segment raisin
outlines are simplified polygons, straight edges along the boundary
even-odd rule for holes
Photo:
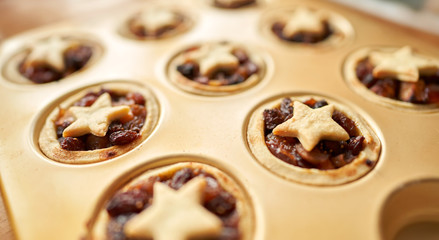
[[[136,139],[139,135],[136,131],[128,130],[121,130],[123,131],[119,131],[111,133],[109,138],[110,142],[114,145],[122,145],[130,143]]]
[[[107,135],[110,135],[112,133],[125,130],[121,122],[117,121],[113,121],[109,126],[107,133]]]
[[[55,124],[56,126],[56,130],[57,136],[58,138],[62,138],[63,134],[63,131],[73,122],[66,120],[65,120],[61,122],[57,121]]]
[[[97,99],[99,96],[97,94],[93,93],[88,93],[82,98],[78,101],[74,103],[74,106],[87,107],[91,106]]]
[[[278,125],[284,122],[284,116],[279,109],[265,109],[263,113],[263,117],[266,131],[270,132]]]
[[[33,82],[38,84],[47,83],[51,82],[56,81],[62,78],[62,74],[55,69],[43,63],[36,63],[31,65],[27,65],[21,64],[19,70],[21,74]]]
[[[354,137],[350,138],[349,142],[348,143],[348,148],[352,153],[355,156],[357,156],[363,148],[363,144],[364,138],[363,136],[356,136],[358,137]]]
[[[224,227],[222,230],[218,239],[221,240],[237,240],[241,239],[241,236],[239,230],[235,227]]]
[[[178,189],[181,187],[187,182],[194,177],[190,168],[184,168],[178,171],[174,174],[170,183],[170,187],[174,189]]]
[[[318,146],[320,150],[324,152],[327,152],[332,155],[330,156],[335,156],[340,154],[344,152],[345,151],[347,147],[347,143],[344,141],[336,141],[322,140],[324,141],[320,141]]]
[[[149,196],[153,196],[153,187],[155,183],[160,181],[161,180],[159,176],[151,176],[153,177],[149,177],[140,187],[142,191],[146,192]]]
[[[87,151],[88,150],[92,150],[105,148],[110,147],[110,143],[107,137],[99,137],[92,134],[89,134],[86,139],[86,143],[85,141]]]
[[[367,166],[371,167],[375,164],[374,163],[372,160],[368,159],[367,159],[365,163],[366,163]]]
[[[132,105],[131,107],[131,111],[133,115],[141,118],[145,118],[147,112],[145,107],[141,105]]]
[[[327,100],[319,100],[321,101],[317,101],[314,105],[314,107],[315,109],[323,107],[329,104],[325,101]]]
[[[194,77],[194,81],[198,82],[199,83],[207,85],[209,82],[209,78],[204,76],[200,76],[195,78]]]
[[[60,145],[63,149],[71,151],[81,151],[86,149],[85,147],[85,143],[81,140],[77,138],[71,137],[67,137],[65,138],[61,138],[60,143]]]
[[[428,96],[428,103],[439,103],[439,84],[428,84],[426,87],[426,92]]]
[[[237,58],[240,64],[241,64],[248,61],[249,60],[248,56],[244,50],[240,49],[237,49],[233,51],[233,55]]]
[[[92,55],[92,48],[87,46],[75,46],[77,47],[72,47],[66,50],[64,54],[64,60],[66,68],[66,73],[67,75],[76,71],[82,68],[88,62]]]
[[[370,88],[371,91],[380,96],[394,99],[398,96],[398,92],[396,90],[398,87],[398,81],[394,79],[388,78],[383,78],[385,79],[380,79],[372,86]]]
[[[238,84],[244,81],[245,80],[241,75],[237,74],[232,74],[234,75],[231,75],[228,79],[227,83],[224,85],[231,85]]]
[[[122,215],[120,215],[110,219],[107,226],[107,238],[105,239],[112,240],[126,240],[127,238],[124,233],[123,229],[125,224],[133,217],[137,214],[133,213],[132,214]]]
[[[279,37],[283,38],[283,36],[282,32],[285,25],[286,24],[284,24],[280,22],[276,22],[272,25],[271,29],[275,35],[276,34]]]
[[[221,193],[211,200],[205,203],[205,207],[210,211],[219,216],[222,216],[230,214],[235,208],[236,202],[236,200],[230,193],[223,191]]]
[[[247,71],[247,76],[250,76],[258,72],[259,71],[259,67],[254,63],[252,62],[248,62],[243,65],[246,67]]]
[[[357,133],[357,129],[355,125],[355,122],[350,119],[342,113],[336,110],[333,112],[332,119],[336,122],[348,133],[350,137],[355,136]]]
[[[373,70],[374,66],[372,65],[368,59],[363,59],[365,60],[360,61],[356,67],[356,74],[357,76],[364,85],[369,88],[374,84],[375,84],[376,80],[373,76]]]
[[[131,92],[127,94],[126,98],[129,100],[133,100],[135,104],[141,105],[145,105],[145,99],[142,94],[141,94],[137,92]]]
[[[281,111],[283,115],[287,116],[291,116],[292,117],[294,110],[294,109],[292,105],[292,100],[289,98],[284,98],[281,103],[280,107],[280,111]],[[288,119],[291,117],[286,117],[287,119],[284,119],[284,121]]]
[[[204,201],[209,201],[218,196],[221,190],[221,189],[217,181],[217,180],[212,177],[205,177],[206,182],[206,186],[204,190]]]
[[[114,99],[119,97],[114,91],[110,89],[102,88],[102,90],[101,88],[97,94],[99,96],[104,95],[102,94],[108,93],[111,97],[113,101]]]
[[[177,66],[177,71],[187,78],[192,79],[197,76],[199,72],[199,68],[198,64],[192,62],[188,62]]]
[[[287,162],[287,163],[306,168],[314,167],[309,163],[307,162],[299,155],[295,145],[300,143],[296,138],[287,137],[283,137],[277,136],[271,133],[266,136],[265,142],[271,153],[283,161]]]
[[[118,215],[130,213],[137,213],[143,210],[145,205],[149,199],[149,195],[144,192],[137,189],[134,189],[129,191],[116,193],[112,199],[109,202],[106,207],[107,212],[113,217]]]
[[[239,222],[240,218],[239,213],[238,213],[235,208],[235,211],[230,212],[230,214],[223,216],[221,216],[221,218],[223,222],[223,226],[226,227],[237,227],[239,226]]]
[[[421,103],[426,103],[428,99],[428,93],[426,93],[425,88],[425,82],[421,80],[419,80],[419,81],[415,83],[405,82],[401,82],[400,85],[399,93],[398,98],[403,101],[407,102],[416,103],[423,104]]]

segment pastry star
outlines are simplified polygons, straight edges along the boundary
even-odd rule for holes
[[[286,137],[297,137],[307,152],[310,151],[317,145],[320,140],[325,140],[344,141],[349,139],[348,133],[331,118],[334,110],[334,105],[329,105],[315,109],[313,109],[302,103],[294,100],[294,114],[292,118],[279,125],[273,129],[273,134]]]
[[[236,56],[232,54],[234,47],[229,45],[209,45],[211,44],[200,47],[200,49],[189,52],[188,59],[192,60],[200,64],[200,71],[202,75],[207,76],[211,74],[216,70],[221,68],[224,69],[235,69],[239,66],[239,62]]]
[[[373,75],[378,78],[387,77],[394,77],[401,81],[412,82],[417,82],[419,78],[419,71],[437,71],[439,68],[439,61],[435,61],[431,59],[425,57],[421,57],[413,55],[412,49],[408,46],[406,46],[392,53],[387,53],[376,51],[370,53],[369,58],[375,66],[373,70]]]
[[[177,15],[173,12],[169,10],[160,8],[150,8],[140,13],[140,15],[135,19],[135,23],[139,25],[144,27],[146,31],[151,32],[155,32],[161,28],[169,26],[173,26],[177,24],[178,20]]]
[[[174,190],[162,183],[158,182],[154,184],[154,194],[151,206],[137,215],[127,222],[124,228],[125,234],[131,238],[152,238],[155,240],[185,240],[194,237],[213,236],[217,236],[221,230],[222,226],[222,222],[218,217],[211,213],[201,205],[203,189],[206,184],[205,179],[197,177],[191,180],[177,191]]]
[[[75,137],[82,136],[86,134],[90,133],[96,136],[105,136],[107,131],[110,124],[113,120],[119,119],[129,114],[130,110],[130,106],[118,106],[112,107],[111,102],[111,98],[108,93],[104,93],[89,107],[81,107],[73,106],[68,109],[76,119],[73,123],[66,128],[63,133],[63,137]]]
[[[283,30],[283,35],[287,37],[293,37],[297,33],[302,31],[320,33],[324,31],[323,21],[325,20],[323,15],[319,12],[312,11],[307,8],[302,7],[295,10],[287,21],[285,26]]]
[[[38,42],[31,47],[31,51],[27,57],[25,62],[29,64],[33,62],[44,62],[48,64],[54,68],[59,71],[63,71],[65,67],[64,60],[64,53],[68,48],[72,46],[72,42],[63,39],[59,36],[53,36],[48,39]]]

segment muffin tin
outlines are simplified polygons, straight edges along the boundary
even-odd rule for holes
[[[87,17],[75,18],[65,22],[35,29],[4,40],[0,50],[1,68],[30,41],[40,39],[57,32],[78,32],[89,35],[103,48],[101,56],[83,70],[57,82],[37,85],[24,83],[9,79],[2,70],[0,81],[1,116],[4,121],[0,130],[0,170],[3,195],[13,229],[18,239],[77,239],[87,235],[102,204],[115,189],[143,171],[174,163],[192,161],[210,165],[223,171],[237,182],[251,201],[255,239],[391,239],[405,226],[412,223],[439,221],[439,162],[436,158],[439,154],[438,109],[408,111],[379,104],[360,95],[347,84],[342,71],[346,57],[358,49],[370,46],[400,46],[411,45],[421,53],[439,57],[438,37],[433,36],[423,39],[409,30],[325,1],[263,1],[238,9],[220,9],[211,5],[209,1],[191,0],[178,5],[184,11],[190,9],[193,25],[185,32],[159,40],[135,40],[119,34],[119,28],[130,14],[153,3],[133,0]],[[247,128],[250,117],[257,106],[277,96],[292,96],[301,94],[325,96],[348,106],[363,118],[376,133],[381,143],[381,150],[378,162],[370,172],[358,180],[337,186],[310,186],[285,179],[269,171],[255,159],[247,142]],[[160,108],[158,123],[148,138],[132,150],[118,157],[98,163],[77,165],[58,163],[44,156],[37,143],[44,117],[58,100],[71,93],[89,86],[113,81],[134,82],[150,89],[156,97]],[[254,86],[238,93],[222,96],[202,96],[183,91],[168,79],[167,67],[174,56],[185,47],[208,41],[231,41],[256,47],[266,52],[264,77]],[[279,9],[289,9],[303,4],[314,9],[324,9],[343,17],[352,25],[350,40],[324,49],[310,46],[302,47],[281,42],[264,29],[264,15]]]

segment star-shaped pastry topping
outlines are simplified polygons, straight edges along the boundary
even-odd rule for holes
[[[74,106],[69,108],[68,111],[77,119],[63,131],[63,137],[75,137],[82,136],[89,133],[100,137],[105,136],[109,126],[112,121],[118,119],[122,118],[130,113],[130,106],[117,106],[113,107],[111,104],[111,98],[108,93],[104,93],[89,107],[82,107]]]
[[[283,30],[283,35],[287,37],[292,37],[296,34],[303,31],[306,32],[321,33],[324,31],[324,27],[323,22],[326,17],[322,13],[317,11],[313,11],[309,9],[304,7],[300,7],[295,10],[286,22],[286,24]]]
[[[273,134],[286,137],[297,137],[305,149],[305,150],[310,151],[317,145],[320,140],[325,140],[344,141],[349,139],[348,133],[331,118],[334,110],[334,105],[329,105],[315,109],[313,109],[302,103],[294,100],[294,114],[292,118],[279,125],[273,129]]]
[[[131,238],[152,238],[155,240],[184,240],[195,237],[209,237],[216,236],[220,233],[222,226],[221,220],[201,205],[203,190],[207,182],[202,178],[198,177],[191,180],[177,191],[174,190],[162,183],[158,182],[154,184],[154,194],[152,204],[150,207],[144,210],[127,222],[124,228],[125,234]]]
[[[227,44],[222,44],[218,45],[212,44],[206,44],[200,48],[192,51],[187,54],[187,59],[198,63],[200,67],[200,73],[205,76],[209,76],[214,72],[219,69],[232,70],[236,69],[239,65],[239,61],[236,56],[232,54],[234,47]]]
[[[389,53],[377,51],[371,52],[369,56],[370,61],[375,65],[373,72],[374,77],[380,78],[387,77],[393,77],[401,81],[412,82],[417,82],[419,79],[419,72],[433,72],[433,73],[439,69],[439,61],[432,59],[427,58],[414,55],[410,46],[406,46],[392,53]]]
[[[144,27],[146,31],[151,32],[155,32],[160,29],[165,27],[178,25],[179,20],[177,14],[167,9],[155,7],[156,8],[150,8],[143,11],[134,19],[134,24],[140,25],[140,26]]]
[[[59,36],[53,36],[49,38],[36,43],[32,46],[29,54],[25,60],[25,64],[30,64],[34,62],[42,62],[46,63],[52,67],[59,71],[63,71],[65,67],[64,60],[64,52],[75,43],[74,42],[63,39]]]

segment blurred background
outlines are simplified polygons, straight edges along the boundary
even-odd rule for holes
[[[108,8],[116,4],[121,4],[130,0],[28,0],[0,0],[0,32],[3,38],[40,25],[52,23],[68,18],[74,17],[78,17],[78,13],[85,15],[94,11]],[[439,0],[363,0],[359,1],[345,0],[321,0],[324,1],[332,1],[344,4],[363,11],[380,16],[380,17],[439,35]]]

